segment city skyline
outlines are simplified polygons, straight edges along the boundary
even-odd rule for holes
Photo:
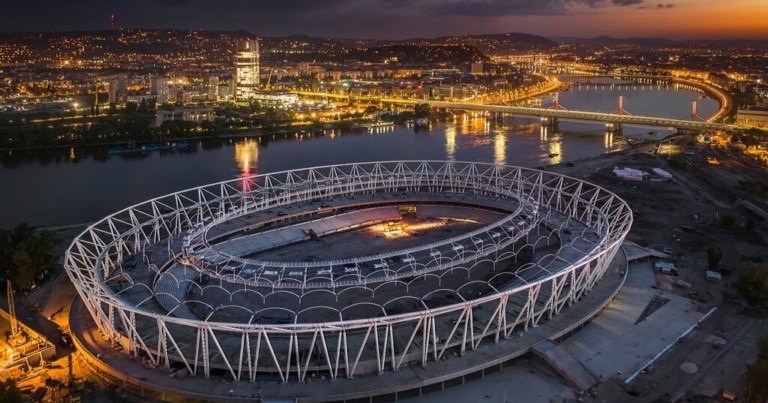
[[[397,39],[506,32],[522,32],[549,37],[662,37],[678,40],[717,39],[768,39],[768,11],[760,0],[735,0],[728,2],[712,0],[667,0],[660,3],[647,0],[549,0],[541,1],[519,0],[315,0],[261,1],[257,5],[243,0],[226,0],[214,3],[207,0],[146,0],[140,3],[125,1],[99,2],[88,0],[75,4],[66,4],[44,0],[35,0],[17,5],[13,13],[4,13],[0,20],[2,32],[69,31],[119,28],[166,28],[216,30],[247,30],[260,36],[281,36],[297,34],[326,37]]]

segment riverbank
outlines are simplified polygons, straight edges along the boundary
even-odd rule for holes
[[[672,77],[672,82],[683,84],[698,88],[704,91],[708,95],[712,97],[718,101],[720,106],[716,114],[715,114],[710,118],[706,120],[710,121],[718,121],[728,116],[732,115],[735,111],[733,108],[733,99],[732,95],[718,88],[703,82]]]
[[[247,138],[288,132],[274,131],[264,132],[260,130],[247,129],[242,131],[213,135],[205,135],[167,138],[165,142],[169,144],[173,143],[206,140],[227,140],[235,138]],[[0,153],[5,153],[17,151],[36,151],[62,149],[67,149],[75,147],[117,147],[127,145],[128,141],[122,140],[120,141],[89,143],[79,143],[59,145],[53,145],[34,147],[0,148]],[[161,139],[144,140],[133,142],[138,146],[158,143]],[[303,128],[297,128],[297,132]]]
[[[132,143],[134,148],[154,144],[170,145],[174,143],[179,143],[210,140],[224,140],[250,138],[255,138],[263,136],[294,134],[320,134],[329,130],[346,131],[366,130],[374,120],[370,120],[330,122],[319,125],[293,125],[281,126],[268,129],[246,129],[235,131],[230,131],[220,134],[177,137],[168,137],[149,140],[140,140],[132,141],[126,140],[106,142],[86,143],[79,143],[33,147],[0,148],[0,153],[9,153],[23,151],[33,151],[56,150],[86,147],[122,147]],[[406,119],[399,119],[388,123],[394,126],[407,126]],[[441,120],[446,118],[447,114],[433,114],[428,117],[432,120]]]
[[[606,133],[604,125],[597,123],[562,121],[558,130],[542,128],[540,119],[515,116],[487,116],[481,113],[470,113],[445,119],[431,119],[430,124],[418,128],[396,125],[367,130],[338,129],[335,120],[323,134],[310,134],[312,125],[297,125],[269,130],[243,130],[216,136],[199,136],[195,130],[187,136],[168,140],[177,142],[188,141],[189,146],[182,149],[118,154],[108,154],[109,146],[61,148],[0,153],[0,173],[4,187],[10,190],[0,207],[13,212],[0,218],[0,227],[11,228],[24,221],[32,225],[68,224],[91,221],[136,203],[178,190],[194,188],[226,179],[312,166],[360,162],[426,159],[435,160],[478,161],[534,167],[565,161],[577,162],[582,159],[627,147],[624,142],[628,137],[655,141],[669,133],[661,128],[657,135],[650,135],[646,127],[625,127],[623,135]],[[684,116],[690,113],[690,101],[700,98],[701,93],[669,87],[667,91],[634,91],[631,112],[647,116],[661,115]],[[623,90],[576,90],[566,92],[569,104],[606,111]],[[707,116],[717,110],[717,102],[708,98],[699,100],[700,115]]]
[[[719,110],[706,121],[718,121],[735,113],[733,97],[730,93],[720,88],[705,82],[677,77],[671,76],[639,76],[641,77],[626,75],[607,75],[603,74],[593,75],[576,75],[565,75],[560,77],[587,78],[612,78],[617,77],[624,79],[633,80],[639,78],[643,78],[663,80],[667,80],[673,83],[686,85],[700,89],[707,95],[713,99],[718,101],[719,105]]]

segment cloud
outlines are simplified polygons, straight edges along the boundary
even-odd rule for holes
[[[73,30],[110,29],[109,15],[115,15],[115,24],[127,28],[229,29],[246,29],[258,35],[282,35],[301,33],[324,36],[399,38],[417,35],[426,36],[504,30],[512,23],[519,27],[537,18],[523,20],[514,17],[534,17],[565,16],[598,10],[614,9],[623,13],[627,7],[653,9],[670,9],[672,4],[654,4],[647,0],[255,0],[74,0],[68,3],[57,0],[24,0],[16,5],[13,13],[0,13],[0,31]],[[530,31],[538,32],[561,28],[542,26],[537,22],[530,22]],[[575,19],[573,27],[581,25]]]
[[[182,6],[187,6],[192,4],[195,0],[155,0],[151,2],[156,6],[164,8],[170,8]]]
[[[643,4],[644,0],[436,0],[434,1],[419,1],[420,5],[428,12],[444,15],[469,16],[482,18],[487,17],[514,16],[547,15],[562,15],[571,13],[583,8],[594,9],[616,6],[620,7],[638,5]]]
[[[668,3],[667,4],[659,3],[660,4],[653,5],[649,5],[637,7],[635,8],[640,9],[653,9],[657,10],[670,9],[674,7],[676,5]]]

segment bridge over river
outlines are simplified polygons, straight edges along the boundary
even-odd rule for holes
[[[464,101],[439,101],[415,99],[400,99],[376,97],[351,97],[346,94],[303,92],[297,91],[298,95],[313,97],[368,100],[378,102],[403,105],[426,104],[432,107],[444,109],[475,111],[541,118],[544,123],[550,124],[555,123],[561,119],[599,122],[603,122],[611,126],[615,130],[619,130],[624,125],[635,125],[674,128],[681,130],[708,131],[732,131],[738,126],[692,119],[675,119],[632,115],[623,111],[620,105],[617,113],[607,113],[567,110],[563,108],[547,108],[483,104]]]

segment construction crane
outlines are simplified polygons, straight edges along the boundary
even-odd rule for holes
[[[270,73],[268,77],[268,79],[265,85],[264,89],[268,91],[271,89],[271,80],[273,76],[274,70],[274,68],[272,68],[271,70],[270,68]]]
[[[18,325],[15,310],[15,304],[14,302],[12,285],[10,280],[7,280],[7,290],[8,306],[11,335],[14,336],[18,333]]]

